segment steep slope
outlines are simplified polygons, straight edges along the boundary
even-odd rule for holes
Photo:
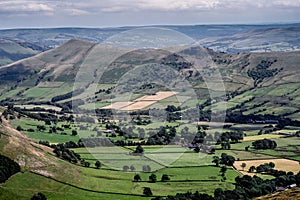
[[[51,155],[55,155],[52,153],[52,149],[35,143],[30,141],[30,140],[27,136],[11,127],[11,126],[6,119],[2,118],[2,122],[0,125],[0,153],[18,162],[21,167],[25,170],[35,170],[52,165],[54,165],[54,161]]]
[[[2,80],[1,84],[7,84],[7,82],[21,82],[22,80],[22,85],[26,85],[33,86],[37,83],[32,81],[40,78],[39,81],[45,78],[45,77],[56,80],[61,79],[66,76],[70,75],[74,77],[74,75],[70,68],[82,60],[86,53],[92,48],[94,44],[87,42],[75,40],[71,40],[60,47],[47,51],[33,57],[21,60],[11,64],[4,66],[0,68],[0,79]],[[65,81],[70,81],[70,78]]]
[[[267,195],[253,199],[256,200],[275,200],[273,199],[280,200],[286,200],[291,199],[295,200],[300,199],[300,189],[298,186],[297,188],[293,188],[286,191],[280,192],[273,194]]]
[[[46,48],[27,42],[23,40],[16,40],[0,38],[0,66],[1,66],[12,63],[12,62],[29,57],[30,57],[46,50]]]

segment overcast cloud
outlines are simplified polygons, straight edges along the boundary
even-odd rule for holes
[[[95,27],[112,26],[140,25],[159,24],[198,24],[221,23],[257,23],[290,22],[297,22],[300,18],[300,0],[105,0],[86,0],[82,1],[76,0],[64,0],[60,1],[54,0],[0,0],[0,28],[25,27],[44,27],[67,26],[91,26]]]

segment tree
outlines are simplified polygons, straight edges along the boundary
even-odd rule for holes
[[[134,177],[134,182],[142,181],[141,180],[141,178],[139,174],[136,174]]]
[[[130,169],[131,171],[135,171],[135,167],[132,165],[131,164]]]
[[[220,170],[220,173],[223,178],[224,179],[227,169],[227,167],[226,166],[222,166]]]
[[[214,192],[214,196],[216,200],[224,200],[224,192],[222,188],[217,188]]]
[[[256,167],[255,166],[251,166],[248,171],[249,173],[253,173],[255,171]]]
[[[45,131],[46,129],[47,128],[43,125],[38,125],[37,127],[38,131]]]
[[[124,167],[123,165],[123,170],[124,172],[128,172],[129,170],[129,168],[126,164]]]
[[[148,165],[144,165],[143,168],[143,172],[150,172],[151,171],[151,167]]]
[[[200,152],[200,149],[197,145],[194,149],[195,152],[198,153]]]
[[[47,200],[46,196],[43,194],[39,192],[35,194],[31,197],[31,200]]]
[[[170,180],[170,178],[167,174],[163,174],[161,178],[162,183],[163,182],[166,182]]]
[[[222,153],[221,156],[221,160],[220,164],[223,164],[229,166],[233,166],[234,162],[235,162],[235,158],[232,156],[225,154],[227,153]]]
[[[275,163],[271,162],[269,162],[269,166],[272,168],[276,167],[275,166]]]
[[[143,194],[146,196],[152,196],[153,195],[150,187],[144,187]]]
[[[241,166],[243,168],[243,172],[245,167],[246,167],[246,163],[242,163]]]
[[[102,165],[100,161],[98,159],[95,164],[95,165],[97,169],[101,168],[101,164]]]
[[[152,173],[149,177],[149,182],[154,183],[158,180],[157,179],[156,175]]]
[[[84,167],[90,167],[90,163],[88,162],[84,162]]]
[[[215,163],[215,164],[218,168],[220,163],[220,158],[217,156],[213,156],[213,158],[212,162]]]
[[[140,144],[135,148],[137,149],[133,152],[139,154],[143,154],[144,150],[142,146]]]
[[[16,129],[16,130],[21,131],[23,131],[23,129],[19,124]]]
[[[72,130],[72,136],[76,136],[78,133],[76,130]]]

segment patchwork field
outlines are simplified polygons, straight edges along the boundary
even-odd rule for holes
[[[275,165],[275,169],[280,170],[282,170],[288,172],[290,171],[295,173],[295,174],[299,172],[300,170],[300,165],[298,161],[291,160],[287,159],[267,159],[263,160],[250,160],[236,161],[234,164],[235,168],[240,171],[243,171],[242,166],[241,168],[242,163],[246,163],[245,171],[248,171],[251,166],[256,166],[256,167],[262,164],[273,162]]]
[[[158,101],[138,101],[134,102],[134,103],[120,109],[121,110],[127,111],[131,111],[143,109],[157,102]]]
[[[132,101],[126,102],[115,102],[110,105],[104,107],[101,109],[113,109],[127,111],[131,111],[143,109],[148,107],[162,100],[166,99],[175,95],[176,93],[177,92],[161,91],[159,92],[158,92],[154,95],[146,95],[138,98]]]
[[[165,99],[174,95],[178,93],[170,91],[161,91],[159,92],[158,92],[154,95],[147,95],[139,98],[134,101],[159,101]]]

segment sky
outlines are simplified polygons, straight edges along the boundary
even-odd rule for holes
[[[110,27],[123,26],[146,25],[158,25],[165,24],[173,25],[188,24],[250,24],[273,23],[289,23],[300,22],[300,0],[80,0],[0,0],[0,29],[11,28],[57,27]]]

